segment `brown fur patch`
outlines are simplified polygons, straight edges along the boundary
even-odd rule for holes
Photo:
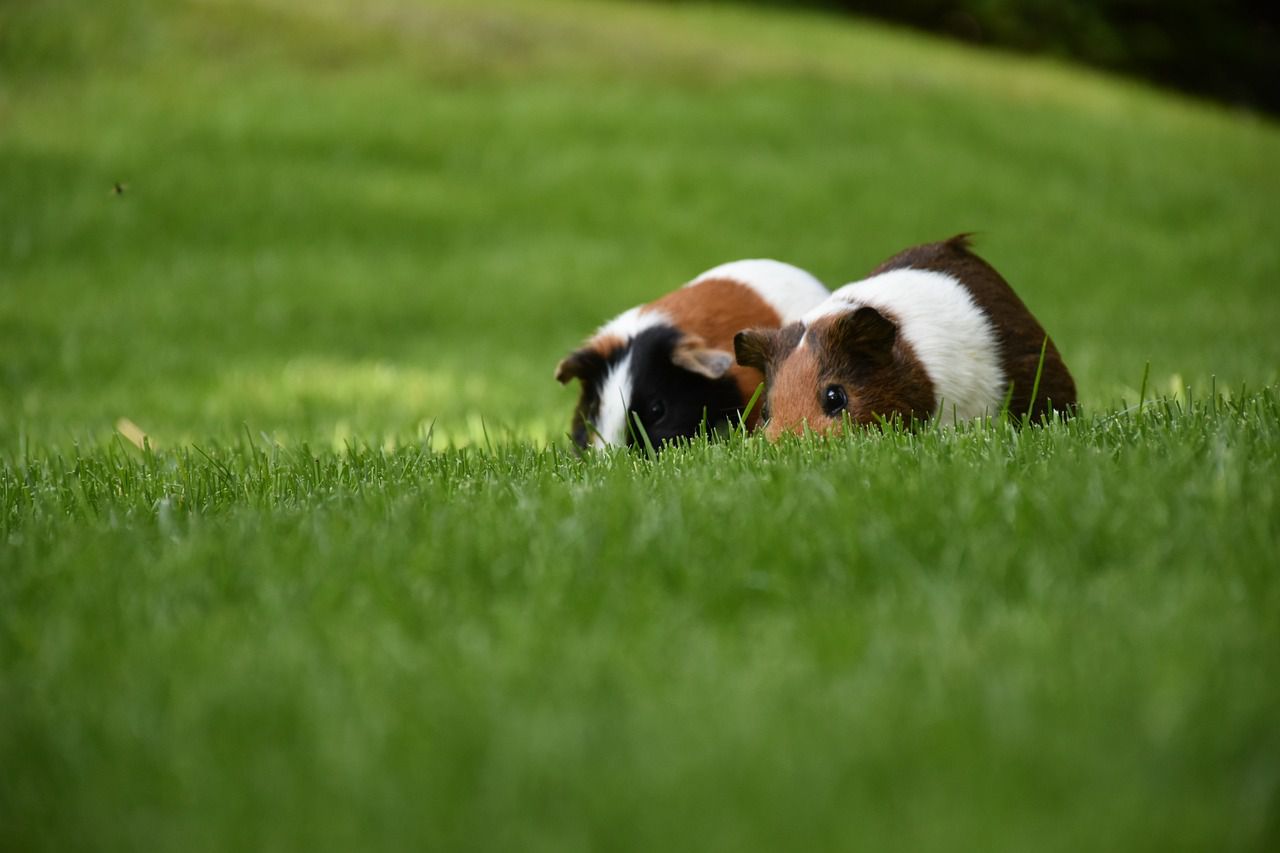
[[[734,337],[738,331],[750,328],[776,328],[780,323],[780,317],[775,309],[749,287],[731,279],[706,279],[694,285],[678,289],[645,306],[644,310],[660,310],[667,314],[681,331],[701,337],[708,347],[734,353]],[[726,374],[737,384],[744,406],[764,378],[759,370],[736,364]],[[747,427],[754,427],[759,419],[760,405],[748,415]]]
[[[1076,390],[1074,381],[1055,345],[1043,327],[1009,285],[994,268],[970,251],[968,235],[959,235],[946,241],[910,248],[890,258],[875,269],[872,275],[906,267],[945,273],[955,277],[971,294],[978,305],[990,318],[996,334],[1006,378],[1013,385],[1009,411],[1017,416],[1030,412],[1034,420],[1051,410],[1070,413],[1076,403]],[[1034,405],[1031,397],[1042,346],[1045,346],[1044,364]]]
[[[608,359],[613,353],[624,345],[624,341],[615,335],[611,334],[606,334],[593,337],[586,345],[597,351],[602,358]]]
[[[891,358],[884,364],[872,364],[853,358],[833,339],[837,316],[819,318],[806,331],[802,346],[794,347],[772,375],[769,401],[770,420],[765,433],[773,441],[786,432],[802,433],[805,428],[823,434],[837,430],[843,426],[844,416],[829,417],[822,407],[823,394],[830,385],[840,385],[848,397],[847,411],[851,422],[862,425],[874,424],[880,419],[901,418],[905,423],[926,419],[933,414],[935,399],[933,385],[913,349],[900,337],[893,342]]]
[[[936,396],[932,382],[914,350],[902,336],[895,336],[889,359],[881,363],[870,364],[856,358],[842,345],[828,338],[837,318],[825,317],[816,322],[812,328],[810,345],[817,348],[823,383],[819,393],[829,384],[840,384],[849,396],[848,410],[853,421],[860,424],[876,423],[877,419],[899,417],[905,422],[928,419],[935,412]],[[887,311],[880,313],[897,328],[897,319]]]
[[[709,347],[733,352],[733,335],[744,329],[756,327],[776,327],[781,323],[777,311],[753,290],[745,285],[729,279],[708,279],[691,286],[684,287],[667,294],[646,306],[643,310],[661,310],[670,316],[678,328],[687,333],[697,335],[704,339]]]

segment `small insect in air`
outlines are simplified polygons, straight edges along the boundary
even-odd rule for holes
[[[129,184],[125,182],[120,182],[118,181],[113,183],[111,192],[115,195],[120,196],[124,195],[129,188]]]

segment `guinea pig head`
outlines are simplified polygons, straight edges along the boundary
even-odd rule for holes
[[[580,448],[642,444],[641,427],[655,448],[675,439],[696,437],[704,424],[709,431],[731,421],[741,404],[738,386],[729,374],[735,363],[732,353],[709,347],[703,339],[665,324],[647,328],[629,340],[593,341],[562,359],[555,376],[563,384],[575,378],[581,380],[581,395],[573,417],[570,436]]]
[[[932,386],[921,364],[901,337],[893,320],[873,308],[864,306],[818,317],[806,325],[797,323],[779,330],[747,330],[735,336],[735,349],[739,363],[760,369],[766,376],[765,434],[772,442],[785,433],[802,433],[806,428],[821,435],[841,430],[845,423],[870,424],[897,416],[906,421],[930,416],[934,405]]]

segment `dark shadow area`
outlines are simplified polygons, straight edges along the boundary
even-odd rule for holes
[[[978,44],[1064,57],[1226,103],[1280,115],[1280,5],[1268,0],[1075,0],[1069,3],[1058,0],[799,0],[747,0],[758,4],[792,7],[802,5],[875,17]]]

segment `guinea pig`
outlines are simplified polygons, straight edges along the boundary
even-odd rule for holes
[[[907,424],[936,416],[960,420],[998,414],[1008,398],[1008,411],[1037,419],[1051,411],[1070,415],[1077,401],[1074,381],[1048,334],[1002,277],[971,250],[967,235],[911,248],[885,261],[866,279],[842,287],[797,322],[780,329],[745,330],[735,337],[737,362],[766,374],[765,433],[773,441],[785,432],[831,432],[845,423],[868,424],[897,417]],[[1043,346],[1043,368],[1035,384]]]
[[[559,362],[554,377],[562,384],[578,378],[582,391],[571,423],[571,438],[580,448],[630,445],[640,439],[633,423],[637,417],[654,448],[674,439],[695,437],[705,423],[708,433],[726,424],[734,425],[764,378],[758,370],[736,364],[732,349],[735,332],[749,328],[773,329],[795,321],[830,295],[825,286],[812,275],[794,266],[772,259],[739,260],[709,269],[684,286],[648,304],[631,308],[604,324],[583,345]],[[758,410],[748,414],[747,427],[755,426]]]

